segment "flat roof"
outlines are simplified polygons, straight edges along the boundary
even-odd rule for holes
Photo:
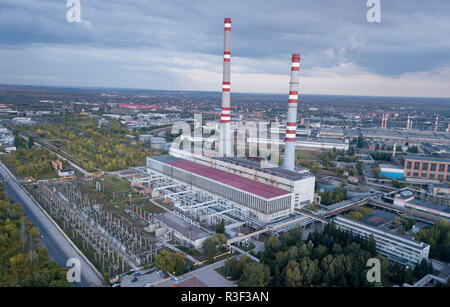
[[[406,160],[408,159],[410,160],[427,161],[432,161],[439,162],[450,163],[450,159],[446,158],[429,157],[419,156],[407,155],[402,157]]]
[[[305,168],[299,168],[306,173],[301,173],[294,171],[288,170],[278,167],[264,168],[260,166],[260,162],[254,159],[249,158],[237,157],[217,157],[214,159],[218,160],[256,170],[290,180],[295,181],[300,180],[311,177],[313,176],[306,172],[309,171]]]
[[[208,286],[195,276],[188,279],[182,281],[177,284],[177,287],[206,287]]]
[[[210,235],[205,231],[183,220],[172,213],[167,212],[163,214],[158,214],[154,216],[169,227],[180,233],[194,241],[206,237]]]
[[[356,221],[342,216],[338,216],[334,218],[335,222],[339,223],[365,231],[371,232],[376,235],[381,236],[388,239],[401,244],[405,245],[414,249],[418,249],[422,250],[430,245],[423,242],[414,240],[415,239],[402,235],[396,234],[382,230],[377,227],[372,226],[365,223]]]
[[[268,199],[289,194],[291,192],[278,188],[233,174],[207,166],[179,158],[168,155],[162,155],[164,156],[150,157],[150,159],[154,159],[195,174],[221,183],[225,185],[231,186],[255,195]]]

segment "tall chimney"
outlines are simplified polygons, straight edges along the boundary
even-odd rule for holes
[[[435,123],[434,132],[437,132],[438,126],[439,116],[437,113]]]
[[[284,153],[283,168],[289,170],[295,170],[295,147],[296,139],[297,117],[298,96],[299,84],[298,80],[299,78],[300,54],[293,54],[292,57],[290,83],[287,124],[286,125],[285,149]]]
[[[381,128],[385,128],[384,127],[385,113],[383,113],[382,117]]]
[[[387,129],[387,123],[389,115],[390,114],[386,113],[385,118],[384,124],[384,128]]]
[[[406,130],[410,130],[410,114],[408,114],[408,117],[406,126]]]
[[[396,148],[397,146],[395,141],[394,143],[392,155],[392,158],[395,158],[396,152]]]
[[[231,149],[230,116],[230,56],[231,58],[230,50],[231,22],[231,18],[225,18],[224,23],[224,50],[223,73],[222,98],[221,121],[220,138],[219,151],[221,155],[226,156],[231,156]]]

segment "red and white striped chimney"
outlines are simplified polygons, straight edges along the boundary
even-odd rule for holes
[[[434,132],[437,132],[438,126],[439,116],[437,113],[435,123]]]
[[[389,115],[390,114],[386,113],[384,123],[384,128],[387,129],[387,123]]]
[[[408,117],[406,126],[406,130],[410,130],[410,114],[408,114]]]
[[[297,117],[298,96],[299,86],[299,81],[298,83],[299,76],[300,58],[300,54],[293,54],[292,58],[289,95],[288,104],[288,114],[286,127],[285,148],[284,153],[283,168],[289,170],[295,170],[295,147],[296,139]]]
[[[223,69],[222,98],[221,118],[220,122],[221,124],[219,146],[219,151],[221,155],[226,156],[231,156],[231,143],[230,120],[231,115],[230,110],[230,65],[231,55],[230,51],[231,39],[231,18],[225,18],[224,23],[224,46]]]

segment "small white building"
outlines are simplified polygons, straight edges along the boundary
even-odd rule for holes
[[[63,177],[72,176],[76,175],[75,174],[74,170],[70,169],[60,169],[62,170],[58,170],[58,176]]]
[[[13,151],[16,151],[16,147],[14,146],[8,146],[6,147],[5,148],[5,152],[9,154],[10,153]]]

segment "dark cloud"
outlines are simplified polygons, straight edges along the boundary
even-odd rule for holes
[[[65,0],[3,0],[0,6],[0,47],[30,48],[33,44],[46,45],[68,45],[100,48],[137,49],[143,48],[157,50],[161,53],[172,52],[211,55],[220,55],[222,50],[223,17],[232,17],[233,22],[232,39],[232,54],[241,58],[284,60],[290,53],[301,52],[306,60],[302,64],[305,69],[315,67],[328,68],[337,67],[342,63],[353,63],[365,71],[385,76],[399,76],[405,73],[418,72],[428,72],[450,65],[450,20],[447,15],[450,10],[449,0],[433,0],[425,2],[417,0],[382,0],[382,22],[370,24],[366,19],[366,0],[314,0],[278,1],[232,0],[227,1],[205,0],[172,0],[168,1],[134,0],[81,0],[83,23],[67,23]],[[259,69],[252,66],[253,71],[265,73],[285,73],[284,67],[268,66],[261,65]]]

